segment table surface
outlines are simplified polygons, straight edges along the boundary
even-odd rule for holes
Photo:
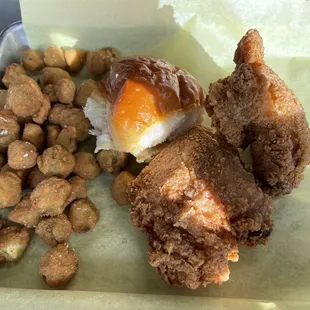
[[[7,26],[14,22],[21,20],[21,15],[20,11],[19,0],[0,0],[0,32]]]

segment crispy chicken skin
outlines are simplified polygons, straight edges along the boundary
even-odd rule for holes
[[[205,103],[208,114],[212,119],[212,123],[226,138],[233,146],[245,148],[250,144],[253,163],[253,173],[261,185],[264,191],[274,196],[289,193],[298,186],[303,177],[304,168],[310,163],[310,131],[302,105],[294,94],[272,69],[265,64],[263,41],[257,30],[249,30],[239,43],[234,58],[236,65],[235,71],[230,76],[211,84]]]
[[[212,283],[219,284],[229,279],[228,260],[238,261],[238,241],[251,247],[266,241],[272,229],[271,215],[273,211],[273,204],[271,198],[263,192],[255,183],[253,176],[245,171],[236,150],[224,140],[222,136],[211,129],[202,126],[198,126],[175,140],[160,152],[132,183],[128,191],[129,200],[133,206],[130,213],[133,224],[138,229],[147,233],[149,238],[149,263],[155,267],[164,279],[172,285],[181,286],[185,285],[193,289]]]

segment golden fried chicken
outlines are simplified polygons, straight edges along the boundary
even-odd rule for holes
[[[175,140],[160,152],[132,183],[128,191],[129,200],[133,206],[131,210],[132,222],[136,228],[147,233],[149,238],[149,261],[152,266],[156,267],[160,275],[168,282],[173,285],[180,286],[185,285],[193,289],[212,283],[219,284],[229,279],[228,261],[238,261],[238,242],[251,246],[266,242],[272,228],[271,215],[273,211],[273,204],[271,198],[263,192],[255,183],[253,176],[245,171],[236,150],[224,140],[222,136],[211,129],[202,126],[198,126]]]
[[[253,163],[253,173],[261,185],[264,191],[272,195],[288,194],[299,184],[303,177],[304,168],[310,163],[310,132],[303,107],[295,95],[279,77],[264,61],[264,53],[263,40],[257,30],[249,30],[239,43],[233,59],[237,66],[231,76],[217,81],[210,86],[209,93],[206,98],[206,108],[214,126],[225,136],[227,141],[234,146],[245,148],[250,144]]]

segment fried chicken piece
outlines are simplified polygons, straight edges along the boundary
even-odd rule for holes
[[[275,196],[289,193],[298,186],[303,177],[304,168],[310,163],[310,132],[303,107],[295,95],[270,67],[266,65],[263,59],[264,55],[263,40],[257,30],[249,30],[239,43],[234,58],[236,65],[235,71],[227,78],[219,80],[211,85],[205,103],[208,114],[212,117],[212,123],[225,137],[227,141],[236,147],[246,148],[250,144],[253,164],[253,172],[265,192]]]
[[[219,284],[229,279],[228,261],[238,261],[238,242],[251,246],[265,243],[272,229],[271,215],[273,210],[272,199],[261,190],[255,183],[253,176],[245,171],[236,150],[231,146],[218,134],[211,129],[201,126],[197,126],[184,135],[179,137],[160,152],[132,183],[128,191],[129,200],[133,206],[130,213],[133,224],[138,229],[147,233],[149,240],[149,261],[166,281],[173,285],[180,286],[185,285],[192,289],[212,283]]]

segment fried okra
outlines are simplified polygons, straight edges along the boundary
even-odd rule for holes
[[[103,52],[99,50],[95,50],[97,51],[90,51],[87,55],[86,61],[86,65],[88,72],[94,75],[99,75],[103,74],[106,70],[105,60],[104,56],[105,56]]]
[[[117,204],[121,206],[128,205],[129,201],[127,191],[135,177],[130,173],[126,171],[121,171],[115,178],[112,183],[110,187],[111,194],[113,199],[115,200]]]
[[[61,214],[54,217],[46,218],[42,218],[39,223],[35,230],[36,234],[42,239],[42,241],[49,245],[54,246],[60,243],[64,243],[68,242],[72,231],[72,227],[69,220],[65,214]]]
[[[70,126],[75,127],[77,135],[77,142],[81,142],[85,140],[89,137],[90,121],[84,116],[83,110],[66,105],[60,104],[55,104],[50,111],[49,117],[49,121],[53,124],[59,125],[63,128]]]
[[[10,167],[16,170],[20,170],[27,169],[34,167],[36,164],[38,155],[36,147],[32,144],[26,141],[18,140],[16,140],[9,145],[8,150],[8,163]]]
[[[125,166],[127,162],[129,154],[113,150],[102,150],[97,154],[96,158],[102,170],[109,173],[114,174],[119,173]]]
[[[39,166],[35,166],[27,175],[27,177],[26,182],[31,189],[35,188],[38,184],[47,178],[41,171],[38,167]]]
[[[54,46],[49,46],[45,52],[44,53],[44,62],[47,67],[52,67],[56,68],[65,69],[66,67],[66,63],[63,50],[53,45]]]
[[[20,125],[18,124],[17,117],[10,111],[0,111],[0,150],[5,150],[8,148],[9,144],[16,140],[18,140],[20,135]]]
[[[27,227],[36,227],[38,224],[40,218],[40,214],[39,211],[32,207],[32,204],[30,199],[30,195],[25,195],[22,199],[10,213],[9,212],[8,218],[12,221],[16,223],[21,224]]]
[[[45,134],[41,127],[39,125],[31,123],[27,123],[24,128],[22,138],[23,141],[25,141],[29,142],[35,146],[38,151],[41,151],[44,147],[45,138]]]
[[[81,70],[84,66],[86,61],[87,51],[78,49],[66,49],[68,50],[64,50],[64,55],[68,69],[68,71],[74,74],[80,72]]]
[[[4,219],[0,216],[0,230],[5,227],[5,223],[6,224]]]
[[[111,65],[119,58],[119,54],[115,49],[111,48],[105,48],[94,51],[92,51],[88,52],[86,60],[86,66],[89,73],[96,75],[100,75],[111,68]]]
[[[9,88],[9,86],[17,80],[18,80],[21,75],[25,75],[25,71],[23,67],[20,65],[15,63],[11,63],[6,69],[5,74],[2,80],[3,84],[8,88]]]
[[[1,152],[0,155],[0,169],[2,169],[6,163],[6,158],[5,157]]]
[[[14,84],[9,87],[6,106],[6,109],[12,110],[15,115],[23,118],[27,117],[31,117],[37,113],[40,109],[43,103],[44,99],[43,95],[37,83],[34,80],[30,79],[27,82],[19,84]]]
[[[60,79],[65,78],[71,79],[71,78],[68,72],[62,69],[58,68],[55,68],[47,67],[43,69],[43,81],[44,85],[48,85],[51,84],[53,85],[57,83]]]
[[[0,110],[3,110],[6,104],[7,95],[8,91],[4,89],[0,89]]]
[[[37,162],[38,166],[42,173],[43,173],[47,176],[56,176],[66,178],[73,170],[75,166],[75,157],[70,153],[66,149],[60,145],[54,145],[44,151],[42,155],[38,157]]]
[[[42,124],[43,124],[46,119],[47,119],[49,111],[51,107],[51,105],[47,95],[43,95],[43,99],[42,104],[39,110],[33,115],[32,119],[35,123]]]
[[[48,286],[56,288],[62,286],[70,280],[74,276],[77,271],[78,267],[78,259],[73,249],[66,244],[59,244],[48,251],[43,257],[40,263],[39,269],[39,273],[41,277]]]
[[[97,177],[101,171],[100,167],[97,162],[96,159],[93,154],[85,152],[79,152],[74,154],[75,160],[75,166],[73,170],[74,173],[82,178],[86,179],[87,180],[91,180]]]
[[[69,126],[69,127],[62,129],[57,138],[55,142],[55,144],[61,145],[71,153],[75,152],[77,149],[76,131],[75,127]]]
[[[7,172],[11,172],[18,176],[22,181],[27,172],[27,169],[17,170],[14,169],[9,166],[7,162],[1,169],[1,173]]]
[[[14,226],[10,226],[0,230],[0,262],[15,262],[21,259],[29,243],[30,237],[29,232],[27,228],[19,228]]]
[[[30,197],[33,207],[40,211],[40,216],[55,216],[61,214],[64,210],[68,203],[68,200],[71,195],[72,189],[70,183],[66,180],[55,177],[51,177],[46,179],[39,183],[36,187],[31,193]]]
[[[87,100],[90,96],[93,91],[98,88],[96,81],[92,80],[93,79],[88,79],[81,83],[81,84],[77,90],[77,92],[74,100],[74,104],[78,106],[83,107],[86,105]]]
[[[86,181],[78,176],[74,176],[69,179],[68,180],[71,185],[72,189],[72,192],[70,197],[69,200],[71,202],[77,199],[86,198],[87,196],[87,188],[85,182]]]
[[[81,233],[86,232],[95,227],[98,221],[100,216],[100,212],[92,202],[88,199],[79,199],[70,204],[70,208],[69,215],[69,219],[72,225],[72,228],[74,232]]]
[[[56,144],[56,142],[57,138],[61,131],[60,127],[56,125],[50,124],[46,126],[46,136],[47,134],[46,141],[46,146],[49,147],[50,147]]]
[[[103,52],[105,61],[106,70],[110,70],[112,64],[120,58],[120,54],[116,49],[109,47],[107,47],[100,50]]]
[[[0,175],[0,209],[3,208],[14,206],[20,201],[22,192],[22,181],[15,173],[9,172],[1,172]]]
[[[51,103],[54,103],[58,101],[58,99],[56,93],[55,85],[51,84],[49,84],[45,86],[42,89],[42,93],[46,95]]]
[[[74,99],[76,87],[74,82],[70,79],[63,78],[58,81],[57,82],[55,85],[56,95],[58,99],[59,102],[65,104],[72,104]]]
[[[26,49],[28,50],[23,51],[21,57],[22,62],[23,66],[26,71],[35,71],[40,70],[44,68],[44,58],[43,53],[40,52],[32,49]]]

